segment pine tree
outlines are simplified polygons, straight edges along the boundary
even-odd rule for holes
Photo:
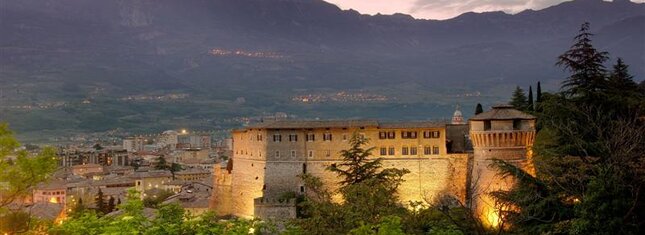
[[[596,98],[597,100],[599,94],[605,86],[605,75],[606,71],[603,64],[608,58],[608,53],[599,51],[593,47],[591,37],[594,35],[589,32],[590,28],[590,23],[584,23],[581,27],[578,35],[574,38],[575,42],[568,51],[558,57],[557,65],[572,73],[563,84],[562,88],[565,95],[590,100]]]
[[[529,88],[528,97],[527,110],[530,111],[534,111],[534,107],[533,96],[532,87],[530,86]]]
[[[382,160],[381,158],[373,159],[369,159],[374,148],[374,147],[366,149],[362,147],[368,143],[368,139],[359,135],[355,132],[349,140],[350,149],[340,151],[344,161],[338,165],[333,165],[327,168],[330,171],[337,173],[341,178],[340,184],[343,186],[355,185],[367,180],[375,179],[379,181],[388,181],[393,178],[400,177],[409,171],[405,170],[402,170],[390,168],[381,170]]]
[[[518,85],[513,93],[511,101],[508,103],[517,109],[520,110],[525,110],[525,109],[527,106],[527,98],[523,90],[522,90]]]
[[[115,207],[116,207],[115,202],[115,201],[114,197],[110,197],[108,201],[107,207],[106,210],[106,214],[111,212],[114,211]]]
[[[633,76],[630,75],[628,69],[629,66],[625,64],[621,58],[618,58],[616,63],[613,67],[613,71],[611,73],[609,77],[609,84],[611,88],[620,93],[623,92],[638,92],[638,87],[637,83],[633,81]]]
[[[479,102],[476,107],[475,114],[475,115],[479,114],[483,112],[483,108],[481,104]]]
[[[95,203],[97,211],[104,213],[105,213],[106,209],[106,204],[104,200],[104,195],[101,189],[100,188],[97,194],[95,199]]]

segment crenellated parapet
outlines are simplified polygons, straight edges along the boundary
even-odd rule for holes
[[[532,146],[535,139],[536,134],[535,130],[502,130],[500,131],[471,131],[470,134],[471,141],[474,148],[494,148],[499,147],[503,148],[514,147],[519,147],[524,148]]]

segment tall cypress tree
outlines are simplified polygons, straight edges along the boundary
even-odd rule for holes
[[[529,88],[528,97],[527,110],[530,111],[534,111],[534,107],[533,96],[532,87],[530,86]]]
[[[513,93],[511,101],[508,103],[511,105],[515,108],[519,110],[525,110],[527,106],[527,98],[523,90],[522,90],[518,85]]]
[[[572,73],[565,81],[562,86],[564,94],[570,97],[576,97],[588,101],[599,98],[598,96],[605,86],[605,77],[606,71],[603,64],[608,58],[608,52],[598,51],[593,47],[591,37],[594,35],[590,33],[590,24],[587,22],[582,25],[578,35],[574,39],[574,43],[568,51],[558,57],[557,65]]]
[[[536,92],[535,111],[540,112],[542,111],[541,105],[542,99],[541,83],[542,82],[538,81],[536,91]]]
[[[475,115],[479,114],[483,112],[483,108],[481,104],[479,102],[476,107],[475,114]]]

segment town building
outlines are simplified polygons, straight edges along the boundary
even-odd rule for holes
[[[66,182],[61,180],[55,180],[57,181],[50,182],[46,184],[42,184],[37,187],[33,191],[33,203],[46,203],[65,204],[66,202],[67,189]]]

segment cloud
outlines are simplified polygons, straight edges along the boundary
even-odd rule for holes
[[[466,12],[503,11],[509,13],[516,13],[528,9],[539,10],[565,1],[563,0],[413,0],[414,2],[407,12],[420,18],[443,19],[454,17]]]

